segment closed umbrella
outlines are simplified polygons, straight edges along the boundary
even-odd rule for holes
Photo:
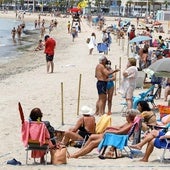
[[[24,115],[22,107],[20,102],[18,102],[18,107],[20,115],[20,117],[22,124],[23,124],[25,120],[24,119]]]
[[[151,37],[147,36],[138,36],[129,41],[129,44],[137,42],[136,43],[138,42],[147,41],[148,41],[152,39]]]
[[[155,76],[160,77],[170,77],[170,58],[162,58],[164,59],[160,59],[155,62],[148,67],[148,69],[152,70],[154,72]]]

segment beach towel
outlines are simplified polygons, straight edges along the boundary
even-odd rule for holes
[[[97,123],[96,126],[96,133],[98,133],[99,134],[104,132],[106,128],[111,126],[111,124],[112,120],[111,115],[104,114],[104,116],[103,114]]]
[[[98,146],[98,151],[100,152],[104,146],[112,146],[121,150],[125,147],[123,146],[126,146],[128,141],[128,135],[119,135],[111,133],[106,133],[104,136],[103,140],[102,140]]]
[[[40,146],[41,146],[46,143],[46,139],[49,139],[50,137],[49,133],[44,123],[30,122],[25,121],[22,125],[22,140],[24,144],[24,146],[27,146],[28,144],[28,140],[30,139],[34,140],[38,140],[40,144]]]

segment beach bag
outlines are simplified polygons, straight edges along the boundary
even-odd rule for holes
[[[87,38],[86,43],[89,44],[90,40],[90,38]]]
[[[61,145],[53,149],[51,149],[51,152],[50,150],[51,153],[51,163],[54,165],[67,164],[67,148],[63,145]]]

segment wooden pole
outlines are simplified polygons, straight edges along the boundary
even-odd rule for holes
[[[118,32],[116,32],[116,42],[118,42]]]
[[[117,82],[116,79],[117,77],[115,73],[115,86],[114,91],[115,95],[117,95],[116,92],[117,84],[116,86]],[[115,65],[115,71],[117,69],[117,65]]]
[[[64,102],[63,97],[63,82],[61,82],[61,124],[64,125],[64,107],[63,100]]]
[[[119,75],[119,89],[121,85],[121,56],[119,59],[119,70],[120,68]]]
[[[129,42],[128,40],[127,52],[127,57],[129,57]]]
[[[80,93],[81,85],[81,81],[82,75],[80,73],[79,80],[79,85],[78,94],[78,98],[77,111],[77,115],[79,115],[79,111],[80,101]]]
[[[123,37],[122,39],[122,49],[124,52],[124,43],[125,39]]]

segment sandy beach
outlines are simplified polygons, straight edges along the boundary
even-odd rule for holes
[[[95,27],[88,25],[86,20],[82,18],[82,31],[73,43],[72,40],[72,36],[67,33],[67,21],[72,20],[72,17],[64,18],[57,17],[58,25],[49,36],[55,38],[57,45],[55,50],[54,67],[54,74],[46,74],[46,67],[45,54],[41,51],[34,52],[34,46],[25,51],[22,56],[6,64],[2,64],[0,68],[0,87],[1,91],[0,106],[1,113],[0,124],[0,138],[1,142],[0,149],[0,169],[7,170],[13,169],[40,170],[46,169],[53,170],[58,168],[62,170],[67,169],[71,170],[92,169],[118,169],[122,170],[129,169],[137,170],[135,169],[152,170],[169,169],[169,164],[160,163],[158,157],[162,154],[163,150],[155,149],[150,158],[150,162],[146,163],[139,162],[139,158],[132,159],[125,157],[118,159],[114,159],[99,160],[97,149],[94,149],[89,155],[76,159],[68,159],[68,164],[59,166],[49,165],[46,166],[42,165],[25,165],[25,149],[21,140],[21,122],[18,110],[18,102],[21,102],[24,111],[25,117],[27,120],[32,108],[37,107],[41,108],[43,115],[43,120],[49,120],[56,129],[65,130],[74,125],[79,116],[77,115],[79,82],[81,75],[80,102],[80,107],[86,105],[91,106],[95,112],[95,104],[98,97],[96,87],[96,79],[94,75],[96,65],[98,64],[98,59],[101,54],[98,53],[97,49],[94,48],[93,55],[88,55],[88,48],[86,42],[87,37],[90,37],[91,33],[95,32],[97,36],[97,42],[101,42],[101,32]],[[121,70],[123,70],[127,61],[127,37],[125,41],[124,49],[117,41],[113,34],[112,37],[112,42],[108,57],[112,62],[112,67],[119,67],[121,56]],[[122,98],[116,91],[116,93],[113,98],[112,115],[113,125],[121,125],[125,118],[120,115]],[[62,125],[61,109],[61,86],[63,83],[64,103],[64,125]],[[21,162],[23,166],[17,166],[7,165],[6,162],[14,158]],[[33,14],[29,15],[25,14],[25,20],[29,21],[33,21],[38,18],[38,14]],[[0,18],[14,18],[14,12],[10,12],[7,14],[0,13]],[[113,17],[111,18],[106,18],[106,26],[117,22]],[[78,149],[72,147],[68,147],[69,152],[72,153]],[[54,18],[50,16],[42,16],[44,19],[49,21]],[[119,88],[119,74],[117,74],[116,88]],[[156,103],[165,104],[162,97],[160,100],[156,100]],[[134,94],[139,94],[143,89],[136,89]],[[164,27],[167,31],[167,23],[164,21]],[[133,18],[132,23],[136,24],[136,20]],[[163,34],[164,38],[169,35]],[[142,151],[145,152],[145,146]],[[96,121],[100,118],[96,117]],[[48,155],[48,159],[50,159],[50,155]],[[32,163],[32,158],[29,162]]]

